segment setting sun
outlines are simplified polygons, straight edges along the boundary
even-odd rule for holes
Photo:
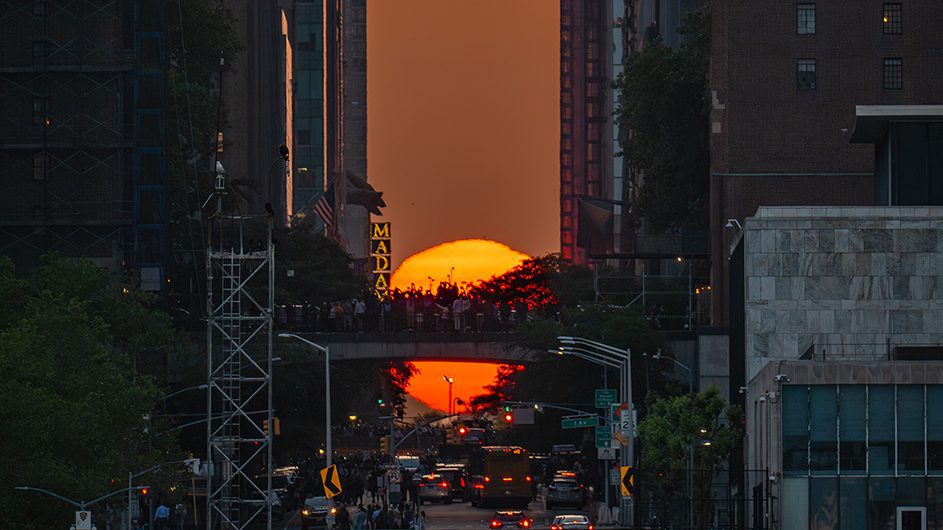
[[[430,284],[451,280],[454,284],[471,283],[505,273],[530,257],[499,242],[480,239],[468,239],[444,243],[410,256],[401,263],[392,276],[390,285],[394,288],[407,289],[411,284],[426,289],[436,287]]]

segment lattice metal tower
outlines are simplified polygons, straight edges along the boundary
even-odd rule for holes
[[[219,195],[207,255],[207,304],[208,324],[207,341],[208,391],[207,414],[207,451],[210,473],[207,480],[207,528],[211,530],[240,530],[265,522],[270,529],[272,520],[271,497],[272,443],[274,433],[264,428],[264,424],[272,425],[272,376],[274,277],[274,249],[271,237],[273,222],[272,216],[222,215],[223,196]]]

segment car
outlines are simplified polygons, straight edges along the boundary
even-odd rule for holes
[[[468,478],[466,473],[465,466],[461,464],[440,464],[436,466],[435,473],[441,475],[451,486],[452,498],[464,499],[467,491]]]
[[[316,528],[328,528],[328,520],[336,511],[332,501],[323,496],[317,497],[310,497],[306,499],[300,510],[301,526],[302,530],[306,530]]]
[[[452,504],[453,495],[451,485],[447,479],[442,475],[438,474],[428,474],[422,476],[419,484],[418,497],[419,503],[441,501],[446,504]]]
[[[532,518],[528,517],[523,511],[497,511],[493,516],[489,524],[489,528],[494,529],[498,529],[507,527],[528,528],[532,528],[534,523]]]
[[[587,516],[579,514],[569,514],[565,515],[557,515],[551,523],[550,530],[594,530],[594,527]]]
[[[546,494],[546,507],[549,511],[554,506],[565,505],[580,508],[585,502],[585,491],[581,484],[574,479],[566,478],[555,478],[551,483]]]

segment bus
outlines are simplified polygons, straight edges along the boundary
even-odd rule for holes
[[[533,495],[533,478],[530,473],[530,463],[527,451],[518,446],[482,446],[472,451],[469,461],[469,482],[471,486],[468,490],[469,499],[473,507],[489,507],[495,505],[505,505],[526,508]]]

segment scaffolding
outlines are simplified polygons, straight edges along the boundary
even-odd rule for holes
[[[274,249],[271,235],[274,219],[270,216],[222,216],[218,205],[212,228],[207,256],[207,359],[208,375],[207,420],[207,452],[210,472],[207,481],[207,528],[211,530],[240,530],[263,523],[272,528],[272,433],[264,426],[272,424],[272,371],[274,284]]]

